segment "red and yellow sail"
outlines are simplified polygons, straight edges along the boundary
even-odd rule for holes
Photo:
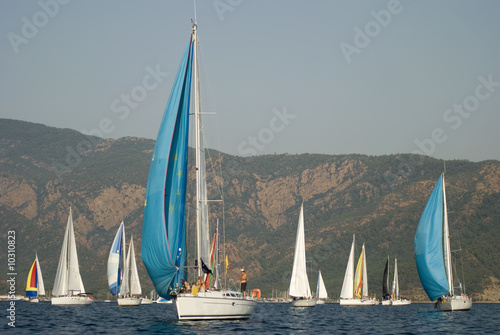
[[[355,294],[358,298],[362,298],[362,293],[363,277],[364,249],[363,250],[358,261],[355,274]]]
[[[26,296],[29,297],[37,297],[38,291],[38,286],[37,265],[37,260],[35,260],[29,272],[27,280],[26,291]]]

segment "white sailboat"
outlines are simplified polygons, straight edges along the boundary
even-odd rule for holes
[[[325,304],[326,301],[324,300],[328,299],[328,295],[323,279],[321,272],[322,271],[319,271],[318,278],[316,293],[316,304]]]
[[[395,260],[394,276],[392,292],[392,305],[394,306],[409,305],[411,304],[411,300],[404,298],[400,297],[399,292],[399,281],[398,274],[397,261],[397,257]]]
[[[238,292],[220,289],[216,286],[188,292],[182,290],[181,280],[187,281],[186,215],[185,210],[186,206],[187,160],[190,106],[192,100],[195,142],[196,188],[196,266],[197,278],[206,276],[202,269],[204,262],[209,259],[210,246],[207,205],[204,148],[202,144],[202,124],[200,106],[198,63],[198,38],[196,22],[192,27],[190,39],[181,62],[164,115],[157,138],[149,171],[144,214],[141,254],[151,279],[159,296],[167,300],[174,299],[179,320],[234,319],[246,319],[251,316],[256,306],[256,301]],[[216,273],[215,269],[205,269]]]
[[[54,288],[53,288],[51,301],[52,305],[85,305],[92,304],[93,302],[92,298],[86,294],[79,270],[79,266],[76,246],[71,207],[70,210],[62,247],[58,266],[55,278]]]
[[[293,298],[292,303],[292,307],[314,307],[317,301],[313,299],[307,274],[306,259],[305,237],[304,226],[303,204],[302,203],[299,216],[294,255],[294,260],[292,272],[289,289],[289,295]]]
[[[469,310],[472,306],[472,300],[466,295],[464,286],[460,285],[461,292],[459,294],[455,292],[453,275],[447,209],[445,183],[444,173],[443,173],[434,188],[430,196],[420,219],[414,241],[415,255],[417,268],[422,285],[428,296],[431,301],[437,301],[437,307],[442,311],[460,311]]]
[[[37,254],[36,255],[34,262],[29,272],[27,280],[26,291],[26,297],[28,297],[30,302],[34,303],[38,303],[40,300],[40,296],[45,296],[45,291],[43,279],[40,265]]]
[[[133,236],[131,236],[130,243],[126,258],[124,263],[122,284],[120,286],[120,296],[117,300],[119,306],[137,306],[141,304],[140,296],[142,293],[135,257],[135,253],[133,240]]]
[[[366,263],[365,248],[364,243],[363,245],[361,254],[355,272],[354,268],[355,236],[353,234],[353,240],[349,257],[346,270],[340,297],[340,306],[365,306],[378,305],[378,301],[375,300],[368,297],[368,283]]]

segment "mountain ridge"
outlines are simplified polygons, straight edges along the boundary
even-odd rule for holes
[[[267,297],[274,291],[287,291],[290,278],[296,229],[300,204],[304,201],[307,256],[311,283],[315,283],[318,269],[322,271],[330,297],[339,296],[353,233],[356,234],[358,256],[361,243],[366,242],[371,292],[380,298],[383,267],[388,253],[392,260],[397,256],[402,293],[416,300],[427,301],[419,281],[413,255],[413,236],[425,203],[443,168],[442,161],[428,157],[405,154],[377,156],[356,155],[288,154],[240,157],[214,151],[207,161],[222,166],[222,174],[216,177],[224,189],[224,206],[216,204],[211,208],[211,219],[223,218],[226,223],[226,247],[231,264],[229,284],[236,289],[237,268],[245,267],[249,274],[249,288],[259,287]],[[22,121],[0,119],[0,209],[3,233],[14,228],[18,235],[17,248],[19,291],[37,250],[48,288],[52,285],[68,213],[72,205],[82,276],[87,289],[102,295],[106,294],[106,262],[111,242],[121,220],[125,221],[127,234],[133,233],[138,246],[140,242],[145,188],[154,141],[130,137],[114,140],[85,135],[69,129],[60,129]],[[500,218],[497,204],[500,199],[500,162],[493,160],[478,162],[456,160],[447,162],[447,184],[451,232],[453,249],[463,248],[465,283],[474,300],[500,301],[500,267],[497,260],[500,255],[496,242],[500,236],[500,229],[494,225]],[[138,263],[143,290],[151,290],[152,285],[138,255]],[[217,199],[220,184],[209,183],[208,194]],[[7,287],[5,280],[1,277],[0,287]]]

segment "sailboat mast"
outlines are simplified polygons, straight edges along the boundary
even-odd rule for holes
[[[448,282],[449,287],[451,295],[455,294],[454,293],[452,272],[451,257],[451,251],[449,231],[447,209],[446,196],[445,183],[444,172],[442,180],[443,186],[442,184],[443,194],[443,237],[445,264]]]
[[[195,22],[192,29],[193,39],[193,69],[194,101],[195,134],[195,158],[196,180],[196,230],[197,252],[197,277],[201,276],[202,272],[201,255],[201,201],[200,197],[201,193],[201,171],[200,169],[201,153],[200,114],[200,105],[199,82],[197,51],[197,26]]]

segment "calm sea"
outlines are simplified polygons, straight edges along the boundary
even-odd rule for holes
[[[33,304],[26,302],[16,302],[16,328],[8,327],[7,310],[10,302],[0,302],[4,317],[1,333],[8,334],[123,334],[217,334],[237,333],[254,334],[260,333],[273,334],[309,334],[313,333],[334,334],[487,334],[500,334],[500,304],[474,304],[469,312],[438,312],[432,304],[414,304],[406,306],[341,307],[337,304],[320,305],[313,308],[292,308],[289,304],[267,303],[259,303],[251,319],[243,321],[214,321],[180,322],[176,320],[175,307],[171,305],[159,304],[145,305],[134,307],[119,307],[114,303],[97,302],[90,306],[53,306],[48,302]]]

